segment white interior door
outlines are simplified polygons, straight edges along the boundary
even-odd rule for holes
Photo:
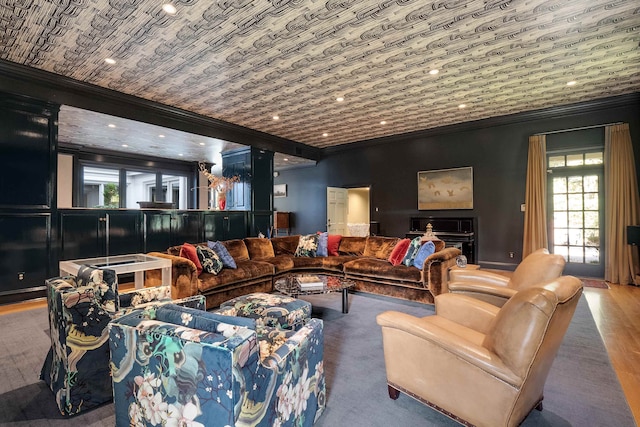
[[[327,187],[327,231],[332,234],[336,234],[345,235],[347,230],[346,223],[348,211],[348,190],[344,188]]]

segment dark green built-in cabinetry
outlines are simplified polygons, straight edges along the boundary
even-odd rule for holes
[[[164,251],[170,246],[191,242],[237,239],[265,233],[272,225],[273,152],[254,148],[243,149],[225,154],[223,161],[224,175],[239,175],[242,181],[236,185],[228,198],[227,210],[88,209],[82,208],[57,209],[57,121],[59,106],[25,97],[0,93],[0,304],[45,296],[44,280],[58,275],[58,264],[60,260],[156,251]]]

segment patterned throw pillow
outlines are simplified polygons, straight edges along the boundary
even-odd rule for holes
[[[221,271],[223,267],[223,263],[215,252],[211,249],[207,247],[197,246],[196,248],[198,257],[203,267],[203,271],[216,275]]]
[[[234,259],[231,255],[227,249],[221,242],[217,241],[208,241],[208,247],[212,249],[218,256],[222,262],[223,266],[224,267],[233,269],[237,269],[237,265]]]
[[[413,239],[410,244],[406,254],[402,262],[405,266],[412,266],[415,258],[420,248],[421,244],[421,236],[420,236]]]
[[[435,245],[433,241],[427,241],[421,246],[414,260],[413,264],[416,268],[421,269],[423,268],[423,265],[428,256],[429,256],[435,252]]]
[[[323,256],[328,256],[328,232],[319,232],[318,234],[319,238],[318,240],[317,255],[318,257]]]
[[[297,248],[293,256],[300,257],[316,257],[318,245],[319,236],[316,234],[312,234],[310,235],[304,235],[300,236]]]

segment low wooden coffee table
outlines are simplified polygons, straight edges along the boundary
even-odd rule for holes
[[[348,290],[356,285],[352,280],[330,275],[314,274],[322,281],[324,285],[323,289],[318,289],[302,290],[297,282],[297,278],[307,274],[290,274],[276,280],[274,284],[275,289],[282,293],[295,298],[296,297],[305,295],[322,294],[336,292],[342,292],[342,313],[348,313]]]

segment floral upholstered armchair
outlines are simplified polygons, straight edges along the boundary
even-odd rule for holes
[[[142,289],[118,295],[117,276],[113,270],[82,266],[78,272],[78,276],[68,276],[53,278],[46,281],[51,347],[46,357],[40,376],[54,393],[57,405],[62,415],[71,415],[112,400],[113,396],[109,365],[108,331],[107,326],[111,320],[137,307],[171,302],[169,286]],[[172,302],[205,310],[204,296],[195,296]]]
[[[312,318],[296,331],[287,331],[288,339],[271,353],[261,358],[255,319],[209,313],[169,304],[155,308],[134,311],[111,322],[109,327],[116,416],[116,425],[156,426],[160,425],[223,426],[311,426],[323,411],[325,403],[325,385],[323,363],[323,322]]]

